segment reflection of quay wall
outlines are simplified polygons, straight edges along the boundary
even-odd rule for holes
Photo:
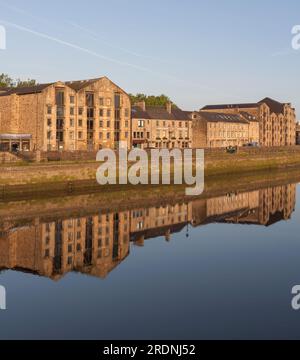
[[[0,269],[12,269],[36,274],[58,280],[64,275],[73,271],[98,277],[104,278],[129,255],[131,241],[142,247],[144,240],[164,236],[168,242],[172,234],[181,231],[187,224],[191,223],[195,226],[216,222],[264,225],[271,225],[282,220],[288,220],[295,208],[296,194],[296,185],[285,185],[246,193],[236,194],[232,193],[225,196],[211,199],[200,199],[187,203],[182,202],[175,205],[163,205],[146,209],[138,209],[130,211],[100,213],[86,217],[80,217],[63,220],[43,222],[37,217],[30,225],[16,228],[10,223],[1,224],[0,241]]]

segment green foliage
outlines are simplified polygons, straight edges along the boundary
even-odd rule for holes
[[[13,79],[11,78],[6,74],[2,73],[1,75],[0,73],[0,87],[12,87],[13,85]]]
[[[131,94],[128,95],[130,96],[132,105],[136,104],[138,102],[145,101],[147,107],[148,106],[165,106],[168,102],[172,102],[170,98],[167,96],[163,94],[159,96],[149,95],[139,93],[135,95]],[[176,107],[176,105],[174,104],[172,105]]]
[[[15,80],[8,75],[3,73],[1,74],[0,75],[0,87],[13,87],[11,88],[18,87],[25,87],[37,85],[37,84],[36,80],[32,79],[28,79],[24,81],[25,80],[17,79]]]
[[[28,79],[24,81],[20,79],[17,79],[15,83],[15,87],[28,87],[37,85],[37,84],[36,80],[32,79]]]

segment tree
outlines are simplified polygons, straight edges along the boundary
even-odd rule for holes
[[[32,79],[28,79],[24,81],[25,80],[17,79],[15,80],[8,75],[3,73],[1,74],[0,75],[0,87],[9,87],[13,88],[18,87],[28,87],[37,85],[37,84],[36,80]]]
[[[163,94],[159,96],[142,94],[143,93],[139,93],[135,95],[131,94],[129,94],[131,101],[132,105],[136,104],[138,102],[145,101],[147,107],[148,106],[166,106],[167,103],[172,102],[173,106],[176,107],[177,107],[171,100],[169,97]]]
[[[17,79],[15,85],[17,87],[29,87],[37,85],[37,84],[36,80],[32,79],[28,79],[24,81],[20,80],[22,79]]]
[[[11,78],[6,74],[2,73],[1,75],[0,73],[0,87],[12,87],[14,82],[12,78]]]

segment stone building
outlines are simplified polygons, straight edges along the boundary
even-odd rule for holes
[[[259,123],[256,118],[247,113],[239,114],[199,111],[201,112],[194,112],[192,116],[193,120],[193,148],[220,148],[230,146],[242,146],[245,144],[250,143],[259,142]]]
[[[146,106],[145,102],[141,102],[132,107],[132,141],[134,147],[147,148],[167,148],[171,149],[176,148],[192,148],[192,122],[188,112],[183,111],[180,109],[173,107],[171,103],[167,104],[166,107],[160,106]]]
[[[295,110],[290,103],[281,103],[272,99],[267,97],[257,103],[214,105],[206,106],[199,111],[233,114],[238,114],[254,117],[259,123],[259,144],[262,146],[272,147],[273,146],[290,146],[295,145],[296,139],[295,133],[296,131],[296,117]]]
[[[300,145],[300,123],[298,122],[296,126],[296,145]]]
[[[3,150],[39,150],[43,151],[62,150],[70,151],[77,150],[97,150],[101,148],[116,148],[120,141],[126,141],[130,147],[131,139],[131,109],[130,98],[125,92],[106,77],[96,79],[70,82],[59,82],[39,85],[25,88],[3,89],[0,93],[0,145]]]

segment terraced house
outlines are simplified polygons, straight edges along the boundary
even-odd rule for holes
[[[290,103],[282,103],[267,97],[257,103],[234,104],[216,105],[212,105],[206,106],[199,111],[204,112],[230,114],[237,114],[245,118],[251,119],[252,118],[259,122],[259,145],[268,147],[277,146],[291,146],[296,144],[296,117],[295,110]]]
[[[0,93],[0,145],[2,150],[39,150],[43,151],[62,150],[68,151],[79,150],[97,150],[101,148],[116,148],[121,140],[131,144],[131,108],[130,99],[127,93],[106,77],[96,79],[77,81],[48,83],[25,88],[2,89]]]
[[[183,111],[179,108],[173,107],[171,103],[166,104],[166,106],[146,106],[145,102],[141,102],[132,107],[132,139],[134,147],[147,148],[167,148],[171,149],[178,148],[192,148],[192,120],[189,112]]]

